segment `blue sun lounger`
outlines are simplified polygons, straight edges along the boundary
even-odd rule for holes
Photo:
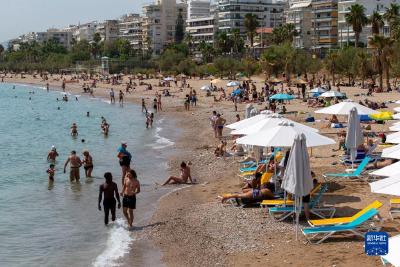
[[[346,173],[331,173],[323,174],[324,179],[327,180],[331,180],[334,178],[341,178],[339,177],[346,178],[358,178],[361,176],[362,172],[364,172],[367,166],[371,159],[369,156],[366,156],[358,166],[357,169],[352,172]],[[331,179],[327,178],[330,177]]]
[[[309,208],[310,212],[311,213],[319,217],[324,219],[327,217],[323,215],[323,213],[327,213],[329,218],[331,218],[334,214],[336,210],[334,206],[328,206],[324,207],[319,205],[322,197],[325,192],[326,192],[328,188],[328,184],[325,184],[321,186],[320,190],[316,196],[312,198],[309,204]],[[269,207],[268,211],[271,217],[278,221],[282,221],[284,220],[295,213],[295,207],[293,206],[285,206],[281,207]],[[304,205],[302,208],[302,213],[304,210]]]
[[[378,215],[378,210],[372,209],[362,215],[355,220],[349,223],[345,224],[339,224],[331,226],[313,227],[306,228],[302,229],[303,234],[310,243],[320,244],[328,238],[335,234],[340,233],[344,233],[349,232],[353,234],[364,238],[365,232],[370,231],[379,231],[380,227],[373,224],[368,223],[374,216]]]

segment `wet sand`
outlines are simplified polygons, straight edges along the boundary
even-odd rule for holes
[[[280,223],[272,221],[263,209],[255,208],[243,209],[221,204],[216,197],[222,193],[239,191],[242,183],[238,176],[239,164],[232,158],[223,159],[214,157],[213,151],[218,142],[214,137],[208,120],[213,109],[222,113],[229,123],[234,121],[235,112],[232,102],[214,102],[212,97],[208,97],[198,89],[203,85],[208,85],[210,81],[190,80],[189,84],[197,91],[199,100],[196,108],[185,112],[183,106],[184,95],[189,92],[187,88],[182,92],[177,88],[171,87],[170,91],[176,97],[162,97],[164,113],[178,120],[178,125],[181,129],[175,146],[179,154],[170,158],[170,174],[177,174],[180,161],[184,160],[192,162],[193,177],[197,178],[198,184],[172,193],[160,200],[159,206],[150,223],[154,227],[149,227],[138,233],[139,239],[149,239],[163,252],[162,259],[167,266],[256,266],[261,264],[271,266],[302,266],[313,265],[317,262],[323,266],[377,266],[381,264],[379,258],[365,256],[363,249],[363,240],[355,238],[334,238],[320,245],[303,244],[305,240],[300,234],[299,241],[295,240],[294,229],[290,220]],[[385,219],[384,230],[391,235],[398,233],[400,224],[396,221],[388,220],[389,196],[370,193],[369,184],[364,181],[341,180],[332,184],[323,201],[328,204],[334,204],[337,209],[335,216],[351,215],[377,198],[385,204],[380,210],[381,216]],[[346,168],[341,165],[331,165],[337,163],[342,151],[333,151],[337,145],[313,149],[310,165],[322,182],[321,174],[327,172],[341,172]],[[286,116],[291,119],[303,122],[306,115],[301,113],[315,111],[300,100],[295,100],[285,107],[290,111],[297,111],[301,114]],[[126,99],[139,104],[143,96],[150,107],[155,91],[145,91],[143,86],[138,86],[135,92]],[[341,91],[347,93],[348,97],[356,101],[366,98],[366,90],[341,87]],[[399,99],[400,95],[396,92],[376,94],[368,99],[379,102]],[[319,121],[308,125],[319,129],[329,137],[336,138],[337,129],[321,128],[325,124]],[[5,82],[19,82],[45,85],[38,80],[27,75],[27,79],[13,78],[6,78]],[[99,84],[99,88],[95,89],[95,96],[109,97],[107,89],[111,85]],[[67,84],[67,91],[81,94],[81,84]],[[390,123],[383,125],[371,125],[374,131],[387,130]],[[243,117],[245,104],[240,104],[238,113]],[[257,89],[261,89],[261,78],[255,78]],[[51,86],[60,87],[61,81],[50,81]],[[313,114],[318,121],[329,116]],[[146,80],[154,85],[158,80]],[[131,264],[136,266],[137,261],[133,258]],[[113,86],[114,90],[125,87]],[[396,106],[390,103],[389,108]],[[169,186],[176,189],[180,186]],[[346,118],[338,118],[345,122]]]

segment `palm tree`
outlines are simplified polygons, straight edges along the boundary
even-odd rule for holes
[[[257,15],[249,13],[245,15],[244,24],[244,25],[246,29],[248,38],[249,38],[251,47],[253,47],[254,39],[255,33],[256,35],[256,30],[259,26],[258,18]]]
[[[400,5],[399,5],[395,3],[391,3],[389,7],[390,8],[386,8],[386,11],[383,17],[389,24],[389,28],[390,34],[392,37],[392,30],[396,27],[394,26],[399,24],[400,9]]]
[[[201,41],[198,47],[199,51],[201,52],[202,56],[204,62],[207,63],[211,61],[215,51],[214,50],[213,46],[211,44],[207,43],[203,40],[204,41]]]
[[[233,51],[235,54],[239,54],[240,50],[241,52],[244,44],[242,37],[240,35],[240,30],[238,29],[233,29],[231,32],[231,39],[232,43]]]
[[[357,4],[353,5],[349,8],[350,12],[345,15],[346,22],[350,25],[351,25],[355,35],[355,47],[358,47],[359,40],[360,34],[362,31],[363,26],[367,25],[368,23],[368,19],[366,15],[365,14],[365,7],[361,5]]]
[[[379,89],[383,92],[383,72],[385,72],[387,87],[388,91],[390,88],[390,59],[393,54],[393,46],[394,42],[391,38],[387,38],[382,36],[377,36],[372,37],[369,42],[371,47],[376,50],[375,51],[374,64],[377,71],[379,75]]]
[[[376,11],[375,10],[369,19],[369,23],[371,24],[372,30],[372,34],[375,35],[379,35],[380,31],[380,29],[382,29],[384,25],[384,21],[383,16],[378,12]]]

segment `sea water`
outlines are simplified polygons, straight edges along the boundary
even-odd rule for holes
[[[141,107],[133,104],[111,104],[103,99],[77,96],[69,94],[69,102],[61,101],[63,92],[53,91],[47,92],[44,88],[7,84],[0,84],[0,266],[114,266],[132,248],[135,238],[135,230],[129,231],[123,218],[121,210],[117,210],[117,221],[105,227],[103,221],[103,212],[97,210],[98,186],[104,182],[103,174],[109,170],[112,174],[121,191],[121,172],[117,157],[117,149],[122,140],[128,143],[127,149],[133,154],[133,166],[142,185],[142,191],[138,196],[135,224],[143,226],[149,218],[158,198],[166,192],[161,189],[156,190],[155,183],[165,179],[167,165],[166,159],[170,150],[174,143],[162,134],[169,126],[164,119],[157,120],[157,114],[153,129],[145,129],[145,118],[141,111]],[[86,149],[90,150],[94,163],[93,179],[86,179],[82,167],[80,184],[70,182],[68,175],[63,173],[63,165],[70,152],[74,149],[82,159],[82,152]],[[55,181],[53,186],[49,186],[46,170],[50,167],[45,157],[53,144],[59,153],[56,165]],[[110,132],[108,138],[103,135],[100,128],[101,116],[105,117],[110,125]],[[75,122],[78,126],[79,137],[75,138],[70,137],[70,126]],[[85,115],[90,111],[90,117]]]

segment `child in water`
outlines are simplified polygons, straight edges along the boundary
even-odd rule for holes
[[[50,164],[49,169],[45,172],[48,173],[49,177],[49,182],[54,182],[55,168],[54,170],[55,166],[54,164]]]

